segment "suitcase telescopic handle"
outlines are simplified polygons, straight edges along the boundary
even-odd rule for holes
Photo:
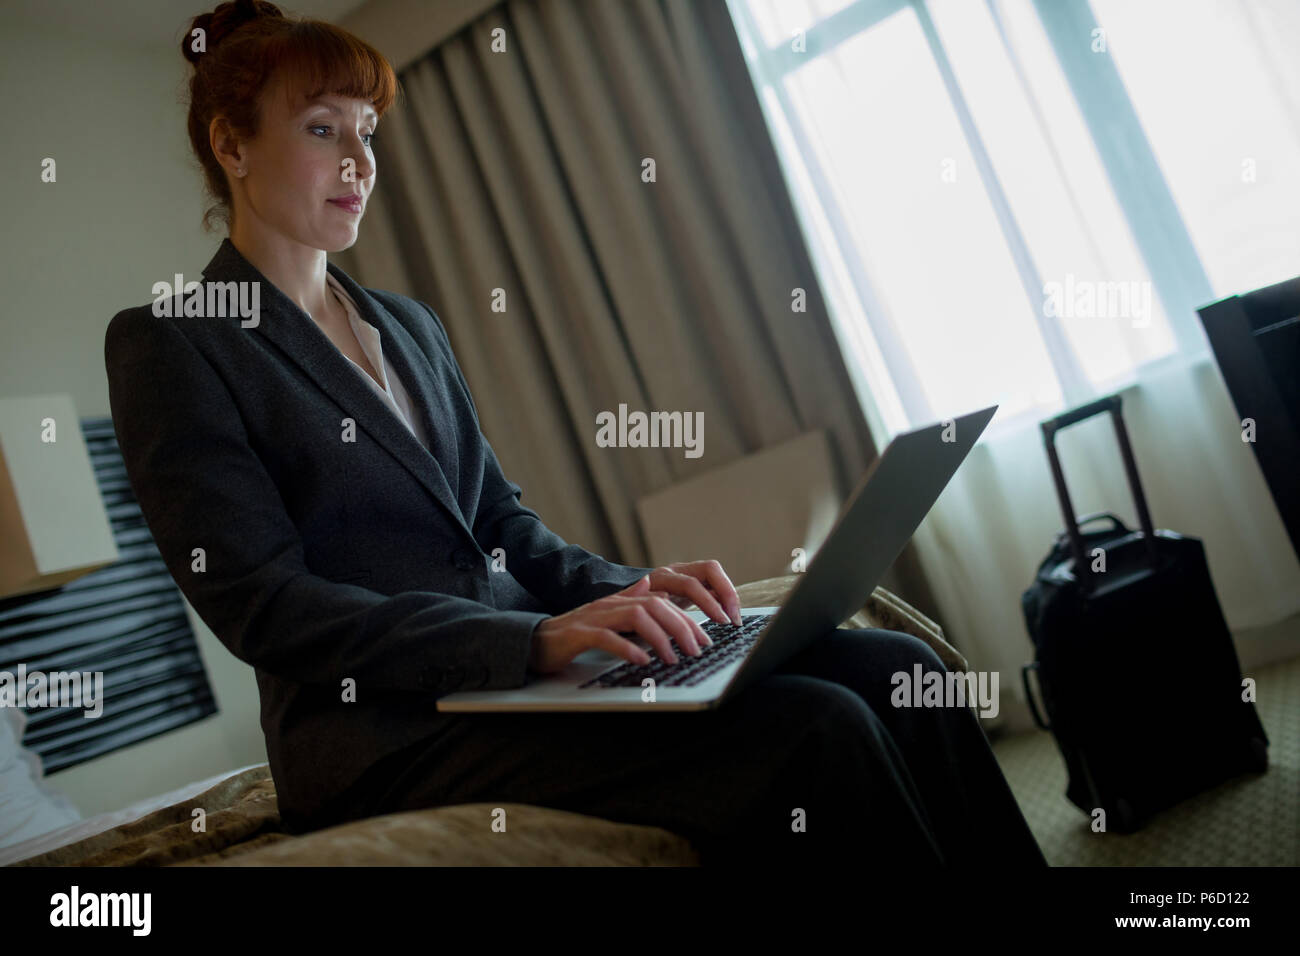
[[[1152,522],[1138,474],[1128,434],[1123,419],[1120,395],[1111,395],[1073,409],[1040,424],[1066,528],[1074,555],[1077,580],[1085,590],[1091,590],[1095,581],[1085,557],[1082,538],[1055,445],[1056,434],[1062,429],[1106,412],[1110,413],[1129,485],[1132,492],[1147,553],[1152,567],[1157,567],[1157,555]]]

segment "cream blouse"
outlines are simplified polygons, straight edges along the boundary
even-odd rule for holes
[[[350,325],[364,353],[384,384],[380,385],[365,369],[345,355],[350,364],[428,451],[430,444],[419,415],[415,413],[410,397],[395,371],[387,369],[383,356],[380,332],[375,327],[361,318],[354,302],[335,277],[327,272],[327,283],[347,313]]]

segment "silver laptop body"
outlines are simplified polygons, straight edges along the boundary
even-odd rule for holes
[[[715,642],[698,657],[690,657],[674,644],[679,663],[666,665],[640,636],[629,638],[651,653],[650,665],[634,665],[602,650],[586,650],[557,673],[536,677],[518,689],[457,692],[436,701],[442,712],[710,710],[771,672],[861,609],[983,432],[998,406],[993,406],[896,436],[868,469],[841,512],[828,537],[781,607],[742,608],[742,626],[714,623],[699,609],[688,612]]]

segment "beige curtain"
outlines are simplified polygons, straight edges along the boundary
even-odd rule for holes
[[[523,501],[566,539],[624,564],[649,565],[634,509],[637,498],[819,427],[827,429],[837,452],[840,486],[850,490],[876,453],[858,399],[844,366],[726,6],[721,0],[511,1],[490,9],[400,73],[405,95],[378,127],[376,187],[357,244],[335,260],[363,285],[398,291],[429,303],[442,319],[472,390],[483,428],[507,475],[524,488]],[[704,454],[688,459],[681,448],[601,448],[596,442],[598,412],[618,412],[621,403],[630,410],[704,412]],[[909,546],[883,584],[938,620],[926,581]],[[654,160],[654,182],[643,180],[648,160]],[[795,309],[799,289],[806,293],[806,311]]]

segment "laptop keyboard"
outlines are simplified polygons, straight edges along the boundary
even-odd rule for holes
[[[598,685],[605,687],[640,687],[644,679],[650,677],[659,686],[693,686],[710,677],[717,671],[746,654],[757,638],[758,634],[773,615],[742,615],[741,625],[706,620],[699,625],[714,643],[702,648],[699,657],[690,657],[674,646],[679,659],[676,664],[666,663],[650,649],[651,663],[640,665],[625,661],[578,686],[582,688]],[[633,636],[628,632],[623,632],[624,636]]]

